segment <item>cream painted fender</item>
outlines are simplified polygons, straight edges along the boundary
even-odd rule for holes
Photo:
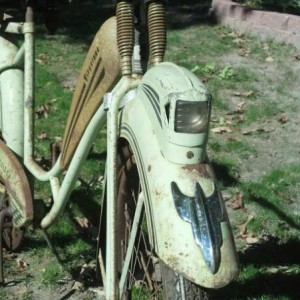
[[[4,139],[9,148],[13,150],[19,157],[23,157],[23,151],[24,143],[23,139],[24,117],[23,110],[24,96],[23,92],[24,82],[24,75],[22,69],[15,66],[2,72],[0,75],[0,128]],[[14,62],[13,60],[19,50],[15,43],[0,36],[0,46],[1,50],[0,57],[0,68]]]
[[[174,107],[176,107],[176,97],[188,101],[206,101],[210,99],[210,95],[198,78],[187,70],[170,63],[163,63],[147,72],[136,92],[136,97],[124,107],[121,113],[121,136],[125,138],[130,142],[137,163],[144,195],[147,218],[150,225],[149,232],[152,246],[159,257],[174,270],[198,285],[208,288],[219,288],[229,283],[238,274],[238,261],[234,242],[226,211],[220,194],[216,189],[215,179],[205,153],[208,129],[203,133],[197,134],[178,133],[174,131]],[[212,243],[216,247],[209,247]]]

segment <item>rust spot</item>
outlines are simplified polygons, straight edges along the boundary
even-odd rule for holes
[[[148,168],[148,172],[152,171],[151,170],[151,165],[149,165]]]
[[[190,171],[195,171],[205,178],[211,178],[211,174],[209,172],[207,168],[207,164],[202,164],[198,163],[200,164],[194,164],[188,165],[188,164],[182,167],[184,169]]]
[[[194,153],[192,151],[188,151],[186,155],[188,156],[186,157],[190,159],[194,157]]]

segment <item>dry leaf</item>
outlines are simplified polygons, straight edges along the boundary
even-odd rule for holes
[[[251,245],[256,244],[260,242],[260,239],[259,238],[254,236],[251,234],[248,236],[246,236],[245,240],[248,245]]]
[[[36,113],[38,116],[39,117],[43,117],[48,118],[49,113],[49,109],[48,105],[44,104],[41,105],[37,108]]]
[[[255,217],[253,216],[248,216],[248,217],[247,221],[239,226],[240,231],[239,232],[240,236],[244,238],[247,237],[247,226],[250,221]]]
[[[243,193],[241,192],[239,192],[233,196],[229,199],[230,202],[229,207],[230,207],[235,210],[239,209],[244,208],[243,197]]]
[[[88,228],[92,226],[92,225],[88,219],[83,217],[84,218],[76,217],[74,218],[78,224],[81,228]]]
[[[251,90],[247,90],[245,91],[235,91],[233,92],[233,96],[240,97],[248,97],[252,96],[254,92]]]
[[[47,139],[47,133],[43,130],[37,135],[37,139],[39,140],[43,140]]]
[[[74,286],[73,284],[72,290],[75,290],[80,291],[84,289],[84,284],[78,281],[75,281]]]
[[[39,54],[37,59],[34,60],[41,65],[44,65],[45,63],[49,58],[49,56],[44,53],[41,53]]]
[[[237,109],[236,107],[236,112],[242,113],[240,112],[244,111],[242,110],[243,106],[247,103],[244,101],[239,103],[236,105]]]
[[[18,259],[16,260],[19,267],[19,268],[24,269],[27,267],[28,267],[28,265],[25,261],[21,259]]]
[[[270,128],[272,129],[270,129],[260,128],[257,128],[253,129],[243,130],[242,133],[244,135],[250,135],[256,132],[266,133],[274,131],[275,129]]]
[[[249,50],[251,49],[246,48],[242,48],[239,52],[238,54],[243,57],[248,57],[251,51]]]
[[[223,191],[221,192],[223,200],[226,201],[230,200],[232,196],[231,194],[225,191]]]
[[[221,127],[217,127],[210,130],[214,133],[222,134],[223,133],[231,133],[234,131],[228,127],[222,126]]]
[[[37,59],[35,59],[35,62],[43,66],[45,64],[43,60]]]
[[[277,120],[282,124],[283,124],[287,123],[288,119],[285,115],[281,115],[279,119]]]
[[[254,133],[259,131],[263,131],[263,129],[245,129],[247,130],[243,130],[242,133],[244,135],[250,135]]]

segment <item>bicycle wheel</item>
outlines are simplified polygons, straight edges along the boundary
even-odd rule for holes
[[[14,251],[19,247],[23,239],[24,227],[29,222],[32,220],[33,214],[32,198],[28,180],[22,166],[11,150],[7,146],[0,138],[0,218],[3,240],[8,249]]]
[[[2,222],[3,231],[2,235],[4,243],[5,246],[8,250],[13,251],[17,250],[20,246],[23,239],[24,229],[18,228],[16,228],[13,224],[12,219],[12,215],[11,217],[9,213],[9,216],[3,215],[3,220],[2,218],[0,222]],[[0,203],[1,207],[0,211],[8,210],[10,206],[10,202],[13,196],[10,190],[8,190],[4,182],[0,176]]]
[[[205,290],[189,281],[173,271],[159,259],[151,247],[149,240],[149,230],[144,207],[142,207],[140,217],[138,220],[137,233],[135,237],[134,246],[130,256],[130,260],[128,270],[125,270],[126,275],[124,291],[120,291],[123,299],[209,299]],[[135,221],[133,221],[136,211],[138,211],[137,205],[138,199],[142,194],[139,175],[134,156],[126,140],[121,140],[119,144],[118,171],[118,200],[117,204],[118,218],[118,239],[117,243],[118,255],[118,270],[120,274],[124,271],[126,253],[129,246],[129,241]],[[148,216],[148,219],[152,216]]]

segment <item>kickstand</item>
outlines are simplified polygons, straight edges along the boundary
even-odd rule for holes
[[[62,265],[63,262],[59,256],[59,255],[52,242],[46,229],[41,229],[45,239],[49,247],[53,253],[57,260],[60,265]]]

